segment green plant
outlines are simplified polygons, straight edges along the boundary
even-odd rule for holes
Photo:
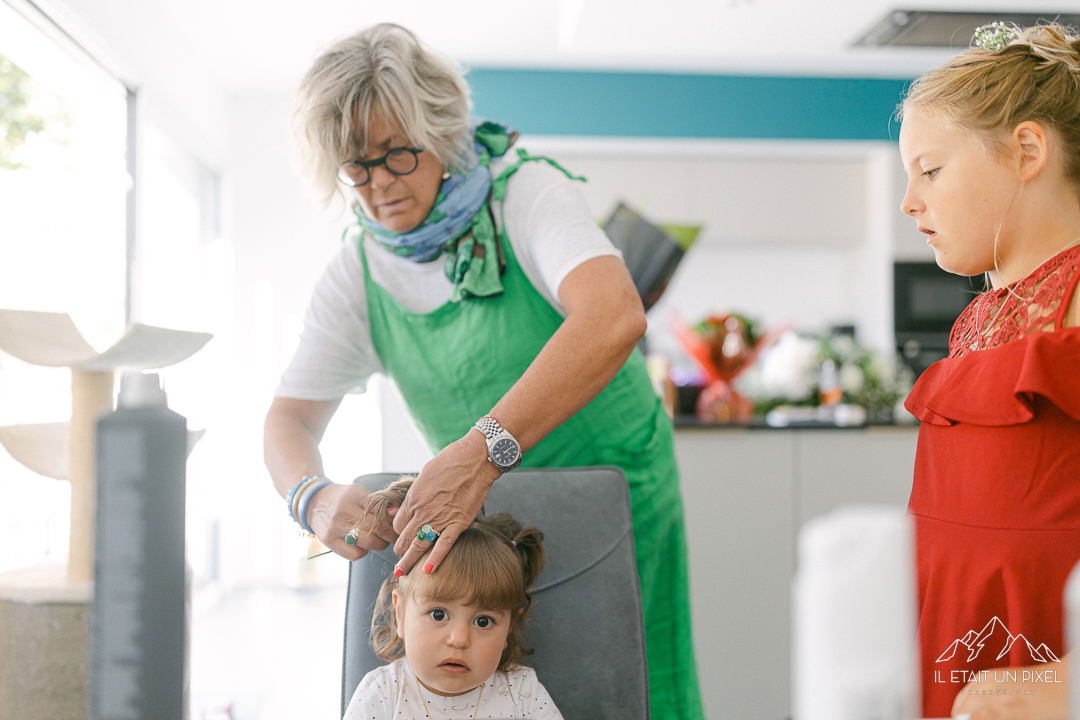
[[[826,335],[819,337],[820,348],[818,358],[820,362],[833,361],[838,369],[844,402],[861,405],[871,411],[891,408],[910,391],[913,382],[909,370],[893,357],[887,357],[859,344],[849,335]]]
[[[764,357],[760,375],[749,392],[755,403],[755,413],[762,415],[779,406],[818,406],[824,400],[818,389],[823,376],[823,366],[830,365],[829,371],[841,390],[840,402],[863,406],[873,419],[888,419],[896,403],[910,391],[913,383],[911,372],[895,358],[860,345],[849,335],[823,334],[814,339],[791,335],[781,341],[775,352]]]
[[[4,56],[0,55],[0,169],[21,169],[27,166],[12,157],[17,149],[33,136],[44,131],[52,123],[71,125],[70,116],[56,97],[32,77]],[[49,113],[45,108],[55,108]],[[40,102],[45,99],[52,102]]]

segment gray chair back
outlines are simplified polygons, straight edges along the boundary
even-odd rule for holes
[[[485,503],[485,512],[507,512],[524,526],[533,525],[544,532],[545,566],[533,589],[533,605],[527,645],[536,652],[526,658],[567,720],[647,720],[649,714],[647,673],[639,581],[636,568],[627,481],[622,470],[612,467],[517,469],[496,481]],[[391,574],[397,558],[389,547],[351,563],[345,625],[342,700],[342,714],[360,680],[367,672],[385,663],[376,657],[370,648],[370,626],[375,599],[382,581]],[[381,489],[399,476],[394,472],[362,476],[355,481],[372,490]]]

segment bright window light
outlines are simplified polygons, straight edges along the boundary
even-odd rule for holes
[[[90,63],[67,52],[8,6],[0,2],[0,218],[0,308],[69,312],[91,343],[103,350],[120,336],[125,324],[126,198],[129,182],[126,170],[126,88]],[[0,491],[7,499],[0,513],[0,571],[66,556],[69,518],[69,489],[67,483],[37,476],[0,451]],[[70,373],[65,369],[38,368],[0,354],[0,425],[65,421],[70,415]]]

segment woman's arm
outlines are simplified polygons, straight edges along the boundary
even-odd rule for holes
[[[284,498],[306,475],[323,475],[323,467],[318,445],[340,401],[313,401],[279,397],[274,400],[267,414],[264,427],[264,460],[278,493]],[[396,538],[390,527],[378,529],[375,534],[361,536],[352,547],[343,539],[365,510],[369,493],[359,485],[335,484],[321,489],[311,500],[307,515],[309,525],[328,548],[348,559],[354,560],[364,556],[369,549],[382,549]]]
[[[583,408],[604,389],[622,367],[646,330],[646,318],[642,304],[626,266],[618,257],[606,256],[587,261],[569,273],[559,288],[559,296],[568,316],[522,377],[495,406],[492,415],[520,441],[523,450],[533,447],[549,433]]]
[[[568,315],[521,377],[492,409],[491,415],[518,440],[526,452],[597,396],[617,374],[646,330],[644,309],[625,265],[615,256],[602,256],[587,260],[569,273],[559,287],[559,298]],[[428,573],[437,567],[455,540],[479,512],[491,486],[500,473],[487,459],[487,448],[482,434],[474,428],[426,464],[394,519],[394,528],[400,534],[394,551],[403,555],[397,566],[406,573],[430,544],[416,540],[416,532],[426,522],[441,533],[429,558]]]
[[[267,414],[264,425],[264,460],[278,493],[283,497],[307,475],[322,474],[323,467],[318,445],[340,401],[313,401],[279,397],[274,399]]]

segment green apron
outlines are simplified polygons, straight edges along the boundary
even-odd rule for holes
[[[672,426],[650,384],[642,356],[636,349],[614,379],[594,400],[523,455],[522,467],[566,467],[604,465],[620,466],[628,478],[645,626],[652,719],[692,720],[703,718],[691,634],[683,511],[674,456]],[[427,314],[411,313],[371,279],[361,237],[359,249],[363,263],[372,341],[386,374],[395,382],[411,415],[434,454],[465,435],[477,419],[485,415],[518,380],[562,322],[562,318],[525,277],[508,242],[503,243],[506,265],[503,294],[448,303]]]

